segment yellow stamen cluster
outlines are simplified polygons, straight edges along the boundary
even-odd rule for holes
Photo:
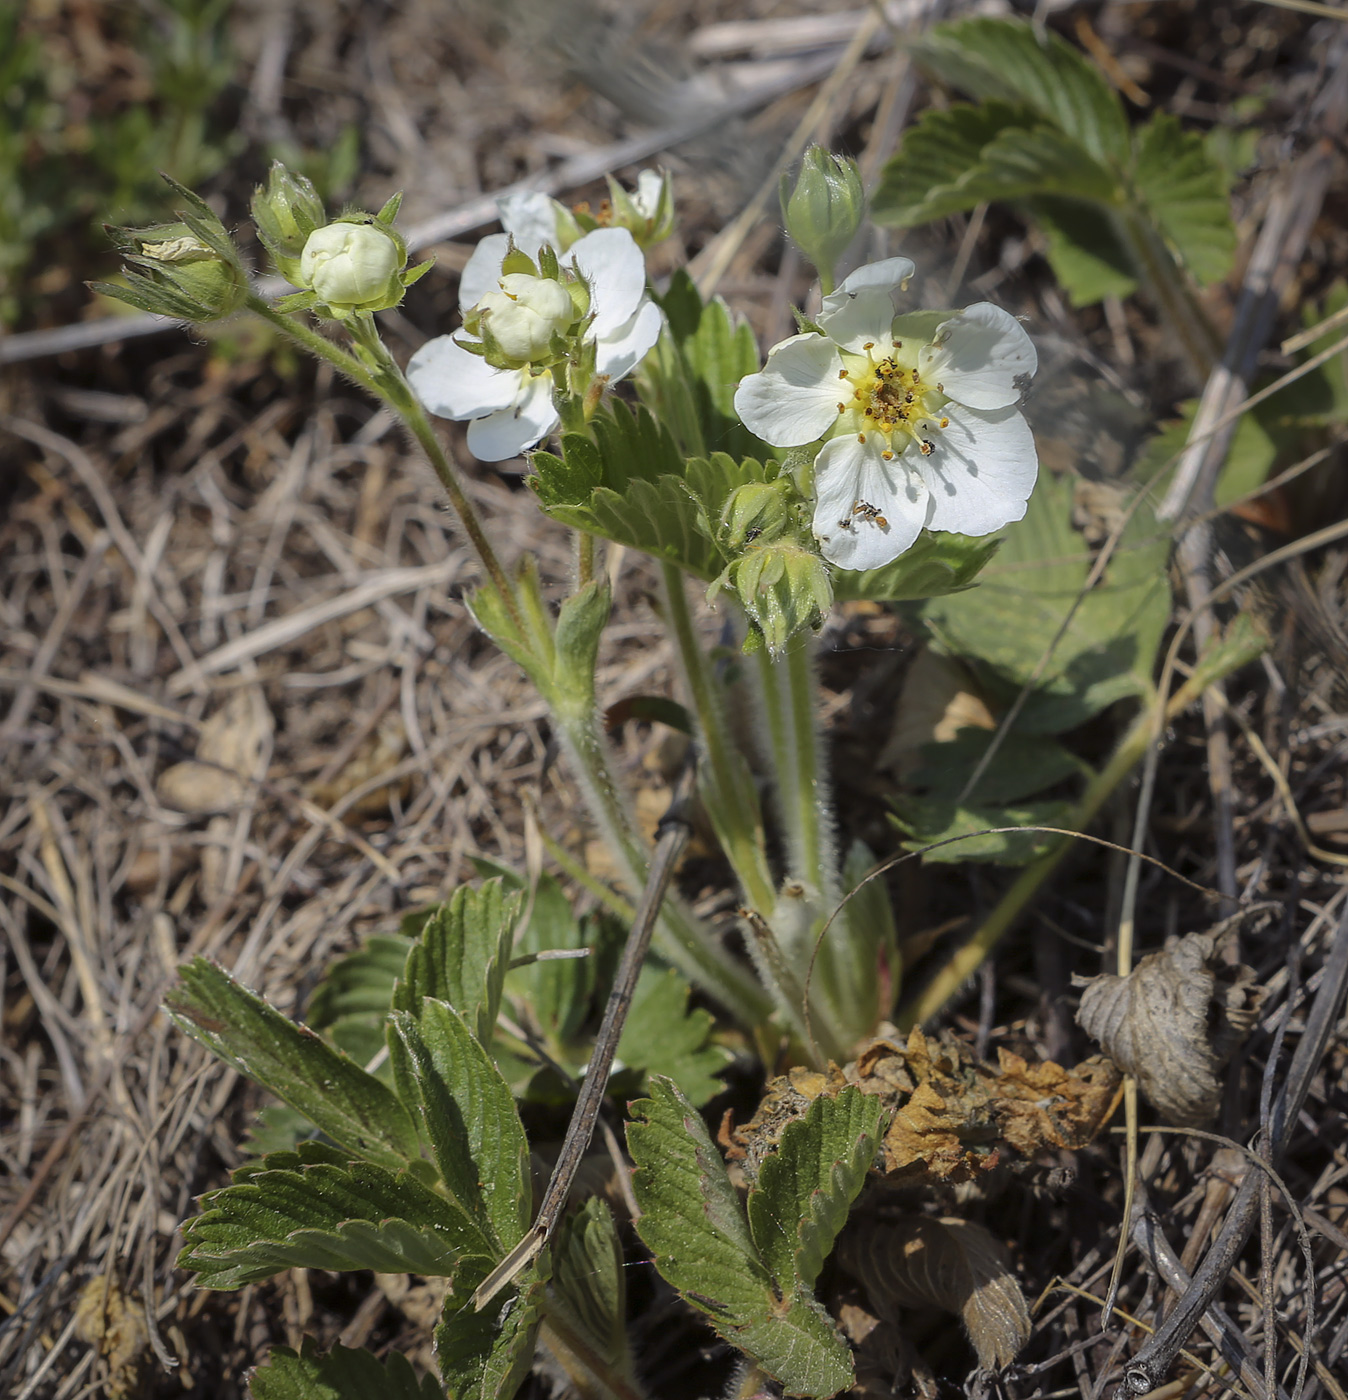
[[[838,402],[839,415],[851,413],[858,426],[857,440],[864,445],[869,431],[880,431],[888,443],[881,455],[886,462],[904,450],[911,439],[925,456],[935,452],[934,431],[948,427],[950,420],[939,412],[946,402],[942,384],[924,384],[920,370],[902,354],[902,341],[893,340],[890,354],[877,359],[873,341],[863,346],[864,356],[844,353],[844,366],[838,376],[852,385],[851,400]]]

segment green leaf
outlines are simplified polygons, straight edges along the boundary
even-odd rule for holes
[[[565,524],[671,561],[709,583],[719,574],[727,561],[713,539],[712,525],[730,492],[744,483],[768,479],[768,469],[753,459],[738,463],[724,453],[683,461],[668,434],[643,407],[634,415],[620,402],[613,402],[611,414],[597,414],[591,424],[598,442],[574,434],[563,437],[561,457],[545,452],[534,453],[530,482],[546,513]]]
[[[561,1224],[552,1248],[554,1306],[559,1302],[592,1351],[610,1370],[630,1379],[634,1375],[626,1328],[625,1266],[622,1249],[609,1207],[601,1198],[591,1197]]]
[[[1075,306],[1093,305],[1109,295],[1125,297],[1138,287],[1134,261],[1122,241],[1109,209],[1074,199],[1042,195],[1028,201],[1028,206],[1048,239],[1047,260]]]
[[[912,48],[918,63],[967,95],[1023,105],[1082,146],[1097,161],[1122,165],[1130,154],[1129,127],[1120,100],[1103,76],[1082,54],[1053,33],[1017,19],[975,18],[936,26]]]
[[[1050,834],[1031,831],[993,831],[989,828],[1044,826],[1066,829],[1073,827],[1074,803],[1062,801],[1032,802],[1002,806],[957,806],[952,799],[903,796],[891,799],[896,824],[912,838],[904,842],[905,849],[922,852],[925,864],[977,861],[1012,866],[1025,865],[1050,849],[1058,838]],[[926,847],[961,836],[969,837],[927,852]]]
[[[1088,771],[1087,766],[1055,739],[1013,732],[1005,735],[969,797],[981,804],[1013,803]],[[966,726],[959,729],[951,741],[924,744],[920,752],[920,766],[909,775],[908,784],[935,799],[957,799],[994,739],[994,731]]]
[[[745,321],[736,322],[725,302],[718,297],[704,304],[688,273],[681,268],[672,275],[669,289],[659,302],[666,313],[667,327],[653,351],[644,359],[636,377],[641,398],[661,422],[668,424],[681,451],[688,456],[705,456],[716,450],[738,457],[762,458],[772,451],[740,423],[732,402],[740,380],[760,368],[757,344],[751,328]]]
[[[595,979],[595,958],[582,958],[541,961],[510,971],[506,985],[511,998],[527,1005],[530,1016],[555,1058],[560,1058],[590,1013]],[[567,896],[553,878],[545,874],[538,878],[529,922],[515,949],[517,956],[585,947],[596,926],[575,919]]]
[[[878,569],[859,571],[836,569],[832,574],[835,601],[869,600],[876,601],[924,600],[966,589],[974,583],[978,575],[999,549],[1000,538],[973,538],[940,532],[924,531],[913,545],[893,562]]]
[[[929,109],[905,132],[899,151],[887,162],[872,202],[872,215],[877,223],[907,227],[975,208],[986,196],[968,186],[984,177],[983,150],[1002,132],[1016,127],[1027,129],[1035,124],[1034,115],[1023,106],[994,101],[973,105],[958,102],[946,110]]]
[[[310,1141],[291,1153],[273,1154],[234,1173],[233,1185],[202,1196],[203,1212],[186,1223],[179,1266],[196,1272],[200,1287],[235,1288],[292,1267],[417,1273],[429,1276],[452,1276],[465,1256],[480,1256],[492,1247],[481,1226],[455,1202],[424,1186],[407,1171],[395,1174],[369,1162],[348,1161],[342,1151]]]
[[[390,1352],[383,1363],[371,1351],[335,1345],[329,1353],[320,1353],[313,1338],[304,1337],[300,1353],[280,1345],[271,1347],[266,1363],[249,1372],[249,1389],[253,1400],[444,1400],[443,1392],[433,1376],[427,1375],[418,1380],[412,1365],[402,1353]]]
[[[849,850],[842,871],[843,889],[851,895],[841,914],[828,931],[820,956],[829,972],[835,1002],[847,1011],[847,1032],[858,1040],[874,1032],[879,1022],[888,1016],[897,998],[902,972],[893,908],[883,879],[873,880],[858,888],[862,879],[877,864],[875,856],[863,842],[855,841]]]
[[[639,1117],[627,1125],[628,1145],[637,1167],[632,1183],[643,1214],[636,1226],[663,1277],[709,1318],[718,1332],[780,1381],[788,1395],[830,1396],[853,1383],[851,1352],[820,1305],[805,1291],[781,1297],[752,1237],[743,1207],[701,1117],[671,1081],[654,1077],[650,1097],[631,1106]]]
[[[207,959],[199,958],[181,968],[180,981],[166,999],[165,1007],[177,1024],[241,1074],[253,1079],[305,1116],[332,1139],[369,1160],[395,1169],[421,1157],[416,1129],[406,1109],[386,1086],[335,1050],[306,1027],[294,1024]]]
[[[411,943],[411,939],[395,934],[371,936],[360,949],[344,956],[332,964],[310,998],[307,1021],[314,1030],[325,1030],[346,1016],[376,1017],[381,1025],[389,1010],[395,985],[403,970]]]
[[[541,1320],[542,1282],[532,1275],[525,1275],[520,1292],[500,1294],[480,1312],[472,1308],[470,1288],[459,1288],[447,1299],[434,1338],[436,1360],[448,1394],[456,1400],[511,1400],[532,1367],[535,1342]]]
[[[693,1104],[700,1107],[726,1087],[718,1075],[733,1058],[728,1050],[710,1042],[715,1022],[708,1010],[688,1008],[690,986],[675,970],[647,967],[642,971],[616,1055],[626,1065],[670,1078]]]
[[[1198,659],[1190,679],[1193,684],[1206,687],[1222,680],[1256,659],[1268,649],[1269,639],[1259,624],[1248,612],[1242,611],[1233,617],[1220,638],[1210,644]]]
[[[531,1198],[527,1141],[511,1091],[490,1057],[471,1032],[464,1018],[446,1003],[426,997],[417,1016],[406,1010],[393,1013],[393,1027],[407,1059],[407,1072],[413,1081],[424,1127],[444,1183],[452,1195],[491,1231],[502,1255],[516,1244],[527,1229]]]
[[[1227,180],[1220,166],[1211,158],[1201,133],[1184,130],[1175,116],[1164,112],[1156,114],[1138,133],[1134,179],[1139,198],[1196,279],[1204,284],[1222,280],[1230,270],[1238,242],[1231,216]]]
[[[502,882],[496,878],[475,889],[463,885],[429,917],[408,954],[392,999],[393,1008],[419,1016],[423,998],[430,997],[450,1005],[464,1017],[483,1046],[491,1043],[521,901],[519,893],[504,894]]]
[[[945,650],[966,659],[987,686],[1001,691],[1008,703],[1033,676],[1070,612],[1072,617],[1015,725],[1021,733],[1056,734],[1076,726],[1122,697],[1150,694],[1156,650],[1170,614],[1170,597],[1165,570],[1170,541],[1145,505],[1136,512],[1100,583],[1071,611],[1086,582],[1091,560],[1083,539],[1071,527],[1073,481],[1043,472],[1022,521],[1006,527],[1002,549],[975,589],[928,602],[922,615]]]
[[[763,1161],[755,1189],[749,1193],[747,1210],[755,1243],[783,1292],[812,1287],[874,1162],[884,1109],[881,1099],[848,1085],[834,1098],[818,1096],[802,1119],[793,1120],[783,1129],[776,1151]]]

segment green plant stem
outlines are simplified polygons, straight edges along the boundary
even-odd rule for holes
[[[898,1018],[899,1029],[904,1033],[934,1017],[977,969],[1025,909],[1074,843],[1070,837],[1063,836],[1020,874],[967,944],[960,947],[916,1000]],[[1145,756],[1156,735],[1156,706],[1162,703],[1158,698],[1142,708],[1104,768],[1091,779],[1074,812],[1071,827],[1083,831],[1111,795]],[[1164,725],[1196,699],[1204,688],[1186,681],[1164,705]]]
[[[694,628],[683,575],[676,565],[663,563],[662,572],[666,610],[706,758],[706,777],[703,781],[706,803],[720,842],[740,882],[746,902],[766,918],[770,916],[776,900],[775,886],[767,860],[761,813],[749,770],[727,725],[725,711],[712,671]]]
[[[646,880],[647,852],[612,774],[608,750],[594,705],[569,705],[556,697],[548,697],[560,743],[581,786],[591,816],[618,866],[619,879],[632,891],[641,891]],[[703,926],[671,894],[664,903],[653,943],[660,955],[714,997],[745,1025],[753,1026],[770,1014],[771,1004],[765,991],[744,968],[735,962]]]
[[[377,334],[371,315],[361,315],[344,324],[365,355],[364,361],[347,352],[296,318],[281,312],[264,299],[250,293],[245,305],[316,357],[325,360],[397,411],[426,455],[448,495],[460,523],[480,561],[484,572],[500,593],[515,623],[523,630],[515,589],[491,544],[454,468],[409,384]]]
[[[1116,211],[1115,224],[1152,299],[1172,329],[1199,384],[1204,384],[1222,356],[1222,344],[1207,315],[1197,300],[1190,282],[1156,229],[1134,201]]]

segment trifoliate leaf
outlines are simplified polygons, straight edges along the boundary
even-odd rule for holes
[[[1130,153],[1129,127],[1120,99],[1095,66],[1062,38],[1025,20],[978,18],[937,25],[912,48],[916,59],[925,68],[968,95],[1023,105],[1079,143],[1096,161],[1123,163]]]
[[[749,1194],[747,1209],[755,1243],[783,1292],[812,1287],[875,1158],[884,1110],[880,1099],[848,1086],[835,1097],[820,1096],[803,1117],[784,1128],[776,1152],[763,1161],[755,1189]]]
[[[397,1063],[400,1090],[408,1102],[418,1102],[425,1134],[431,1143],[442,1179],[451,1194],[491,1231],[502,1255],[517,1244],[527,1227],[531,1200],[527,1142],[514,1099],[502,1075],[461,1016],[446,1003],[426,997],[417,1015],[405,1010],[393,1013],[393,1027],[402,1052]]]
[[[1165,571],[1170,541],[1145,505],[1134,515],[1101,581],[1071,612],[1088,576],[1091,561],[1083,538],[1071,528],[1072,480],[1042,473],[1023,520],[1005,528],[1002,549],[974,590],[934,600],[923,607],[923,617],[945,649],[967,661],[985,685],[1001,690],[1009,702],[1034,675],[1070,612],[1071,620],[1020,714],[1016,727],[1023,733],[1055,734],[1075,726],[1120,698],[1150,693],[1156,650],[1170,614],[1170,596]]]
[[[403,970],[411,944],[410,938],[395,934],[371,936],[361,948],[340,958],[330,966],[310,999],[307,1020],[312,1029],[325,1030],[344,1017],[359,1016],[383,1019],[389,1010],[395,985]]]
[[[383,1363],[370,1351],[335,1345],[330,1352],[320,1353],[313,1338],[305,1337],[299,1354],[286,1346],[272,1346],[265,1364],[249,1372],[249,1389],[252,1400],[443,1400],[443,1391],[432,1375],[417,1378],[410,1362],[399,1352],[390,1352]]]
[[[199,958],[181,968],[180,981],[166,999],[165,1007],[177,1024],[240,1073],[256,1081],[305,1116],[332,1139],[357,1154],[394,1169],[420,1159],[420,1148],[412,1118],[390,1089],[327,1044],[306,1027],[294,1024],[207,959]]]
[[[518,893],[504,894],[500,879],[487,881],[478,889],[462,886],[429,917],[408,953],[402,975],[393,994],[393,1007],[419,1015],[423,997],[431,997],[450,1005],[463,1016],[482,1045],[491,1042],[522,897]]]
[[[732,1058],[730,1052],[710,1041],[715,1022],[708,1010],[688,1008],[691,987],[675,970],[649,967],[642,971],[616,1055],[623,1064],[670,1078],[696,1107],[704,1104],[726,1087],[718,1076]]]
[[[273,1154],[234,1173],[233,1185],[202,1196],[203,1212],[184,1226],[185,1245],[177,1264],[196,1273],[201,1287],[236,1288],[292,1267],[417,1273],[429,1276],[452,1276],[464,1257],[491,1253],[494,1246],[481,1225],[458,1203],[426,1187],[406,1171],[395,1174],[368,1162],[350,1161],[342,1151],[310,1141],[291,1153]]]
[[[499,1295],[480,1311],[475,1310],[471,1301],[472,1286],[460,1286],[446,1301],[434,1338],[436,1361],[448,1394],[456,1400],[511,1400],[530,1370],[541,1317],[542,1282],[531,1272],[521,1280],[519,1291]]]
[[[628,1146],[638,1167],[632,1182],[643,1213],[636,1227],[663,1277],[708,1318],[719,1333],[780,1382],[788,1395],[828,1397],[853,1383],[851,1353],[824,1310],[805,1289],[781,1296],[753,1238],[746,1215],[719,1153],[695,1109],[668,1079],[653,1078],[650,1098],[632,1105],[638,1118],[627,1125]]]
[[[1203,284],[1219,281],[1229,273],[1238,241],[1230,215],[1228,186],[1225,174],[1212,158],[1200,132],[1182,130],[1178,119],[1169,113],[1157,113],[1138,133],[1134,178],[1141,201],[1196,279]]]

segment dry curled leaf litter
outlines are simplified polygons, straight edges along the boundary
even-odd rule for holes
[[[1031,1327],[1028,1307],[1004,1249],[982,1225],[959,1219],[905,1215],[893,1220],[867,1222],[864,1229],[849,1230],[838,1246],[840,1263],[863,1284],[873,1307],[889,1322],[898,1323],[900,1310],[931,1305],[960,1316],[983,1369],[999,1369],[1009,1364],[1029,1338]]]
[[[1136,1078],[1143,1094],[1169,1124],[1205,1128],[1216,1118],[1220,1094],[1220,1072],[1255,1022],[1263,994],[1250,967],[1223,962],[1217,937],[1193,932],[1177,942],[1172,948],[1145,956],[1127,977],[1105,974],[1077,982],[1084,987],[1076,1020],[1122,1070]]]

